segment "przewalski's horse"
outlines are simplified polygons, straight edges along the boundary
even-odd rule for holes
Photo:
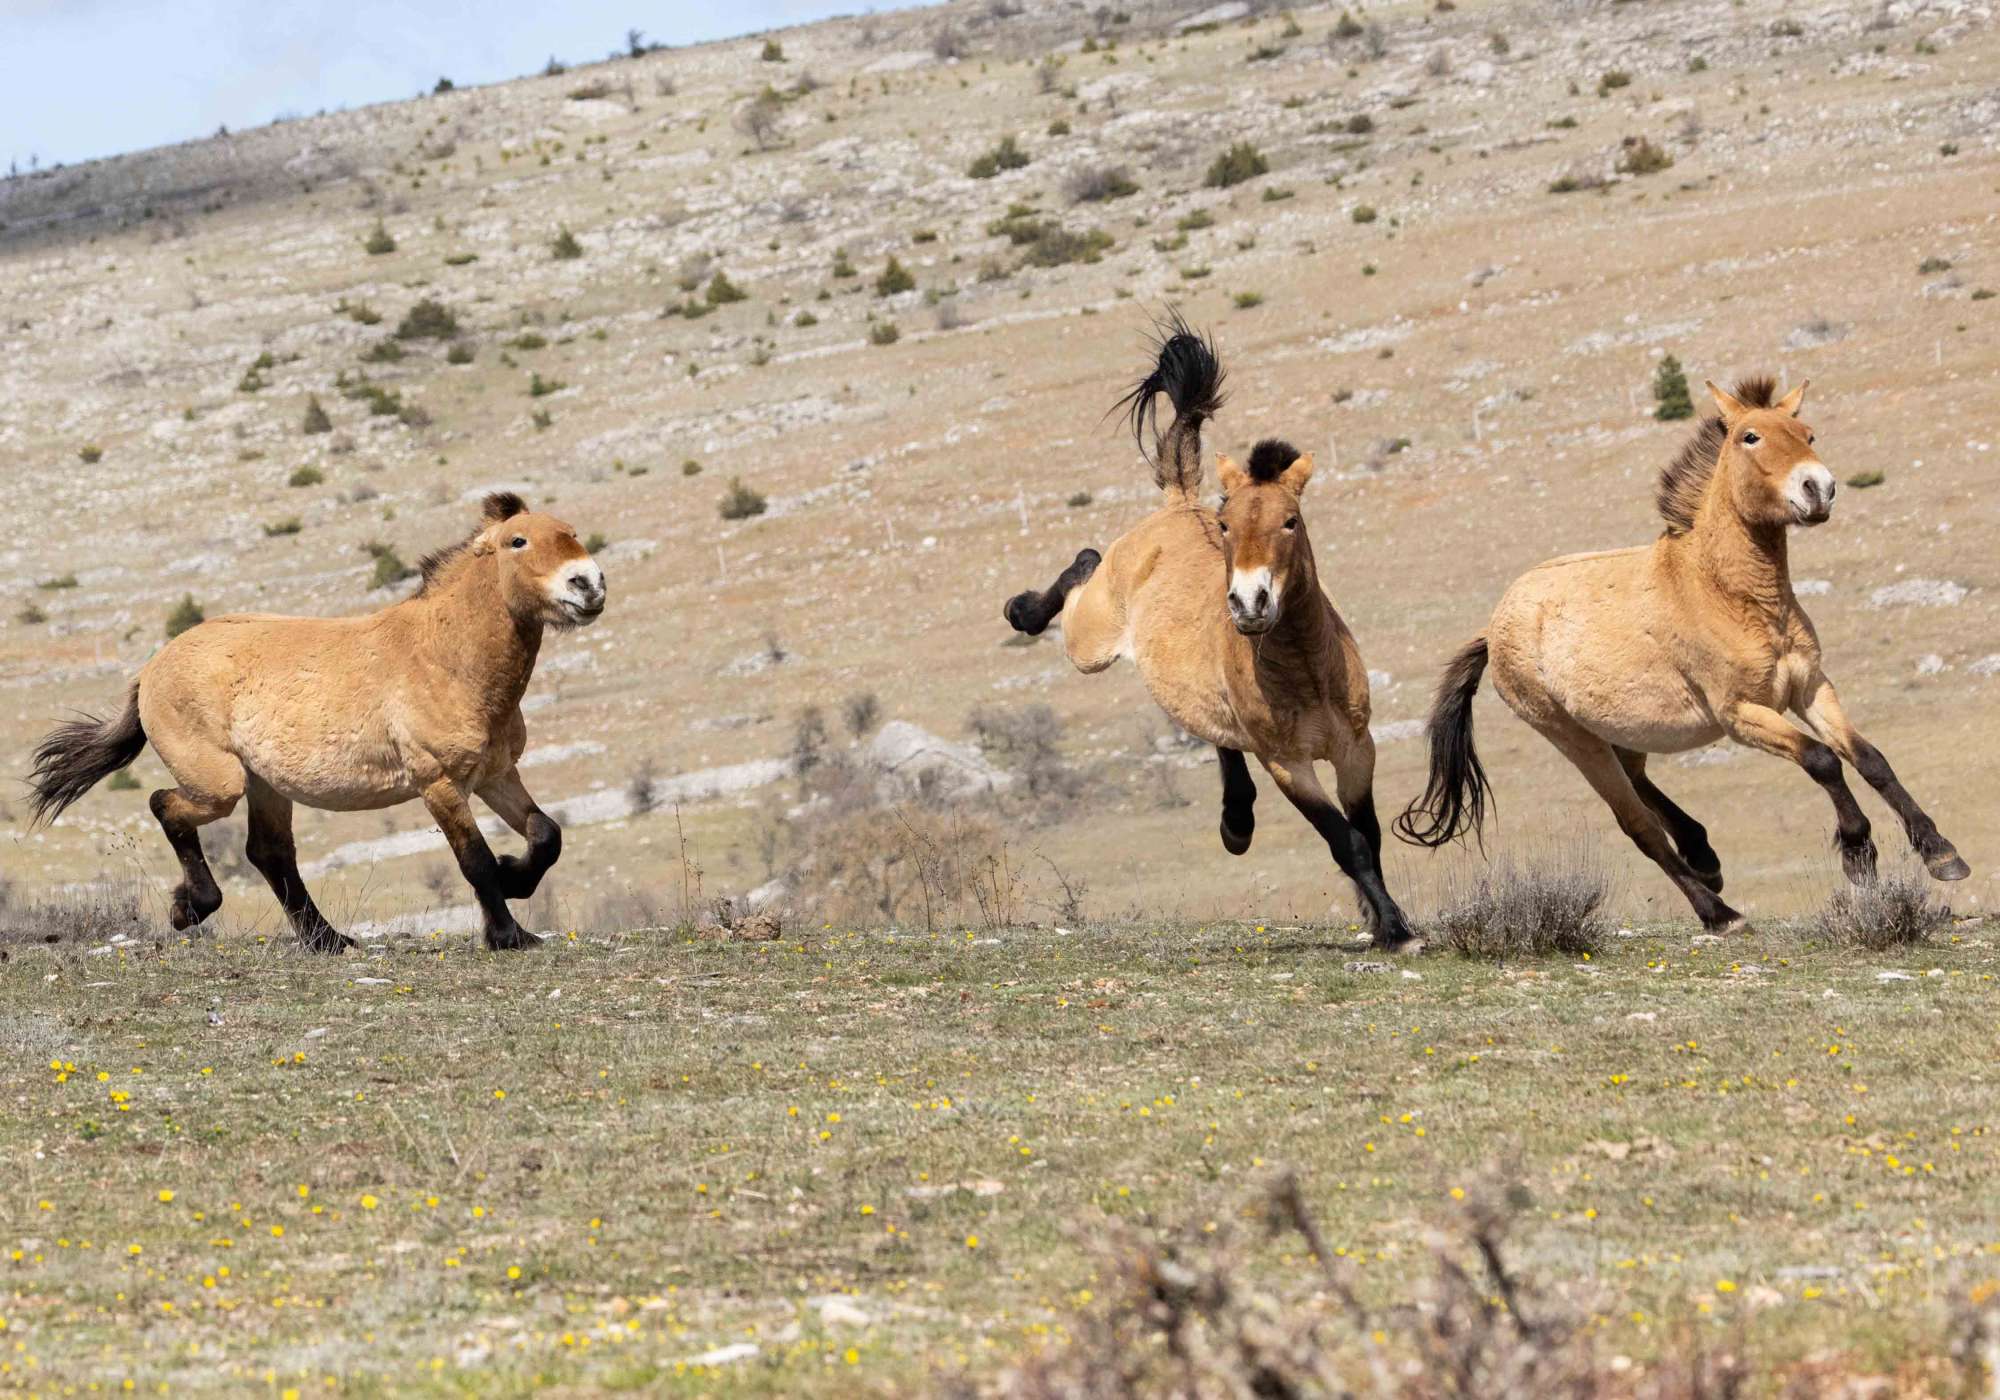
[[[327,619],[238,614],[205,621],[172,641],[142,667],[120,716],[102,721],[88,716],[60,725],[37,747],[32,776],[36,820],[52,820],[101,779],[135,760],[149,741],[179,786],[154,791],[149,804],[177,854],[185,877],[173,893],[171,920],[177,930],[201,923],[223,903],[197,834],[248,798],[248,860],[266,877],[298,936],[314,951],[339,952],[352,944],[325,920],[300,880],[292,831],[293,802],[330,810],[375,810],[420,797],[444,833],[481,907],[488,948],[520,948],[537,941],[513,919],[506,901],[530,897],[560,852],[560,829],[532,800],[515,767],[527,739],[520,705],[546,629],[584,626],[601,615],[607,597],[603,575],[566,522],[528,509],[512,492],[486,496],[479,526],[466,540],[422,560],[423,583],[416,595],[367,616]],[[525,857],[494,857],[469,806],[475,793],[528,842]]]
[[[1724,736],[1799,764],[1832,798],[1844,872],[1857,885],[1874,879],[1877,858],[1868,823],[1844,779],[1841,760],[1849,761],[1900,817],[1912,846],[1938,880],[1962,880],[1970,869],[1894,775],[1884,756],[1851,725],[1823,668],[1817,635],[1794,593],[1788,567],[1787,530],[1828,520],[1837,487],[1799,413],[1806,384],[1779,399],[1769,377],[1739,382],[1733,394],[1708,385],[1721,416],[1707,418],[1660,478],[1656,502],[1667,528],[1651,546],[1557,558],[1522,575],[1503,595],[1484,632],[1449,663],[1429,720],[1430,769],[1427,791],[1396,823],[1402,838],[1433,849],[1482,824],[1489,787],[1473,746],[1471,701],[1488,664],[1504,702],[1569,758],[1612,809],[1621,828],[1680,888],[1710,931],[1740,927],[1743,919],[1719,897],[1724,879],[1704,828],[1656,788],[1645,773],[1647,755],[1688,751]],[[1787,709],[1804,721],[1805,731],[1786,720]]]
[[[1241,855],[1252,844],[1255,790],[1243,753],[1253,752],[1281,790],[1324,838],[1340,868],[1353,880],[1379,947],[1408,945],[1413,932],[1384,884],[1380,863],[1381,831],[1371,797],[1374,759],[1367,674],[1353,636],[1321,588],[1298,498],[1312,475],[1313,461],[1279,440],[1257,442],[1245,467],[1223,456],[1217,465],[1224,497],[1217,510],[1200,503],[1202,424],[1220,408],[1222,374],[1211,344],[1175,317],[1166,327],[1155,367],[1123,401],[1143,455],[1150,425],[1155,479],[1167,496],[1161,507],[1112,544],[1104,556],[1085,548],[1047,591],[1022,593],[1006,604],[1006,619],[1023,634],[1038,635],[1060,614],[1067,656],[1085,674],[1101,671],[1123,656],[1134,661],[1152,697],[1180,727],[1217,747],[1223,786],[1220,834],[1225,850]],[[1313,771],[1316,760],[1334,765],[1339,806],[1329,799]],[[1156,396],[1165,392],[1175,414],[1164,434],[1158,429]]]

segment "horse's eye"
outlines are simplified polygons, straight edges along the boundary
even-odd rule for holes
[[[1226,535],[1228,532],[1228,527],[1226,521],[1218,520],[1217,523],[1220,533]]]
[[[511,547],[515,549],[522,549],[527,547],[528,542],[525,537],[516,535],[511,541]]]
[[[1754,447],[1762,441],[1760,435],[1754,431],[1746,430],[1743,434],[1741,440],[1743,447]]]
[[[1814,444],[1817,436],[1809,432],[1807,440],[1809,445]]]
[[[1295,530],[1298,524],[1298,517],[1295,515],[1288,518],[1284,524],[1284,528],[1289,531]]]

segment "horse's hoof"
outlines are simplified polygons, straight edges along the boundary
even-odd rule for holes
[[[1015,631],[1031,636],[1038,636],[1046,629],[1047,620],[1038,616],[1039,595],[1029,590],[1017,595],[1008,601],[1004,609],[1005,618]]]
[[[1926,863],[1930,874],[1937,880],[1949,882],[1967,879],[1971,873],[1970,867],[1955,851],[1948,848],[1948,853],[1940,856],[1927,859]]]
[[[326,934],[309,937],[304,940],[304,946],[308,952],[338,956],[359,945],[352,939],[329,930]]]
[[[1704,931],[1711,934],[1723,936],[1737,934],[1754,934],[1755,930],[1747,918],[1739,914],[1733,914],[1725,919],[1704,926]]]
[[[1871,837],[1865,839],[1850,848],[1842,848],[1841,857],[1843,872],[1850,883],[1857,886],[1873,885],[1877,877],[1877,851]]]
[[[205,908],[195,900],[186,885],[174,888],[170,909],[170,925],[176,931],[182,931],[200,924],[221,905],[219,900]]]
[[[1220,839],[1225,850],[1232,855],[1241,855],[1248,851],[1252,843],[1252,832],[1246,832],[1239,834],[1232,831],[1225,820],[1219,827]]]
[[[1422,937],[1414,933],[1407,932],[1400,940],[1387,939],[1377,934],[1371,946],[1375,949],[1386,953],[1400,955],[1417,955],[1425,951],[1426,943]]]
[[[484,938],[486,948],[490,951],[517,951],[538,947],[545,940],[540,936],[529,932],[516,925],[509,929],[487,931]]]

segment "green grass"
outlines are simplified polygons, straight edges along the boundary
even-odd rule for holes
[[[389,939],[341,961],[302,958],[282,936],[149,937],[105,957],[22,930],[0,970],[7,1042],[0,1092],[12,1361],[44,1389],[135,1381],[139,1390],[356,1392],[713,1391],[717,1378],[676,1364],[734,1342],[760,1349],[726,1379],[744,1393],[834,1395],[873,1385],[934,1394],[941,1375],[984,1377],[1074,1325],[1105,1285],[1094,1243],[1113,1227],[1234,1217],[1279,1166],[1299,1171],[1310,1207],[1371,1303],[1396,1301],[1428,1267],[1424,1233],[1497,1161],[1530,1192],[1510,1261],[1532,1276],[1585,1288],[1606,1349],[1647,1361],[1697,1324],[1770,1366],[1820,1352],[1869,1368],[1933,1347],[1955,1289],[1995,1275],[1993,1045],[1995,947],[1983,926],[1885,955],[1820,951],[1789,930],[1697,945],[1690,926],[1613,936],[1599,958],[1494,964],[1445,956],[1383,960],[1316,930],[1248,926],[862,933],[817,927],[770,944],[573,933],[525,956],[478,955],[461,935]],[[1273,1245],[1245,1265],[1267,1283],[1296,1275]]]

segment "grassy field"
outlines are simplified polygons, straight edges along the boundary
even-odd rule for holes
[[[309,961],[254,933],[139,941],[92,957],[79,945],[8,944],[0,1201],[9,1257],[0,1383],[32,1391],[569,1392],[922,1393],[961,1378],[985,1388],[1035,1349],[1059,1347],[1117,1291],[1101,1245],[1111,1233],[1172,1225],[1240,1242],[1247,1279],[1315,1305],[1311,1261],[1249,1220],[1264,1182],[1289,1167],[1358,1293],[1376,1307],[1410,1295],[1472,1191],[1519,1186],[1512,1263],[1595,1329],[1594,1345],[1639,1367],[1696,1339],[1752,1355],[1764,1374],[1893,1374],[1905,1393],[1955,1393],[1943,1344],[1957,1302],[2000,1279],[1994,1124],[1996,950],[1990,924],[1961,922],[1924,945],[1876,955],[1818,948],[1796,927],[1718,943],[1679,925],[1620,930],[1595,959],[1498,965],[1436,954],[1394,962],[1372,957],[1349,932],[1267,926],[1031,928],[933,934],[812,928],[763,944],[579,932],[524,957],[481,956],[457,936],[387,941],[342,961]],[[1394,1327],[1352,1351],[1404,1346]]]

